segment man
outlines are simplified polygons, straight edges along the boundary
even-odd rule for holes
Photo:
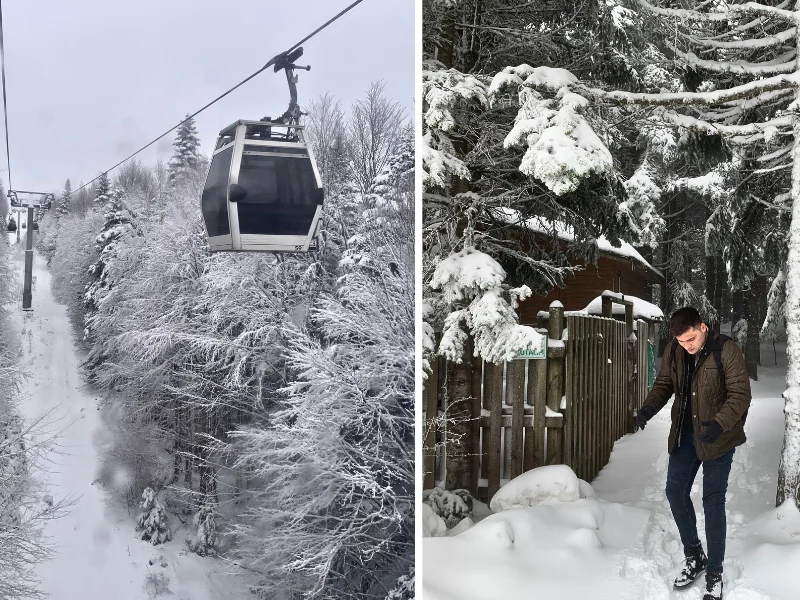
[[[672,420],[668,443],[669,458],[666,493],[684,547],[685,561],[674,585],[678,588],[687,587],[706,569],[706,593],[702,600],[722,600],[722,576],[726,537],[725,497],[735,448],[746,441],[743,427],[751,399],[750,383],[742,351],[729,337],[711,332],[695,308],[687,307],[676,311],[670,319],[670,332],[675,338],[665,349],[659,374],[642,408],[636,415],[636,422],[640,430],[676,394],[671,413]],[[695,510],[690,497],[692,485],[701,464],[703,468],[703,501],[708,558],[704,552],[697,531]]]

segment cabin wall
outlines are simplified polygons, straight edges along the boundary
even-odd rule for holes
[[[547,312],[551,303],[556,300],[562,303],[566,311],[581,310],[605,290],[636,296],[648,302],[652,301],[650,284],[658,282],[656,276],[636,265],[633,261],[616,259],[600,255],[597,265],[585,265],[584,270],[577,272],[574,277],[565,278],[566,288],[556,288],[546,297],[534,296],[520,303],[518,311],[521,324],[536,325],[536,314],[540,311]]]

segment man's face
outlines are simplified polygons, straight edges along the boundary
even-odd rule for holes
[[[691,327],[681,335],[676,338],[681,346],[690,354],[693,355],[697,353],[704,345],[707,335],[707,326],[702,322],[698,328]]]

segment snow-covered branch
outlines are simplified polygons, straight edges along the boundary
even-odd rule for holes
[[[789,74],[783,74],[746,83],[726,89],[706,92],[650,93],[636,93],[620,91],[607,91],[595,88],[586,88],[584,93],[597,99],[630,105],[671,106],[706,105],[716,105],[745,98],[751,98],[763,93],[775,90],[792,89],[796,88],[800,82],[800,71]]]
[[[635,0],[639,5],[647,11],[660,16],[671,17],[686,22],[702,22],[715,23],[732,21],[740,18],[742,14],[750,14],[773,17],[795,25],[800,19],[797,11],[791,11],[754,2],[748,2],[741,4],[728,4],[724,10],[711,11],[706,13],[688,9],[680,9],[664,8],[653,5],[646,0]]]

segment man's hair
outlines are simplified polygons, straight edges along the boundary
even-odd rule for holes
[[[691,328],[698,328],[703,322],[703,321],[698,311],[692,307],[685,307],[678,310],[673,313],[670,320],[669,331],[672,336],[677,337],[681,335]]]

